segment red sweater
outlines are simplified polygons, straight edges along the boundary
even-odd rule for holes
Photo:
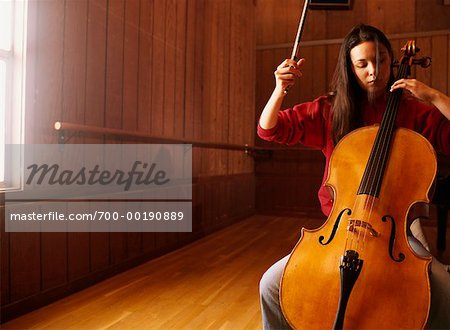
[[[291,145],[300,143],[306,146],[321,150],[325,156],[326,160],[325,169],[322,184],[319,190],[318,195],[323,213],[328,216],[331,211],[332,203],[331,197],[323,183],[328,174],[329,159],[334,148],[331,135],[331,121],[328,116],[331,106],[326,96],[322,96],[311,102],[300,104],[278,113],[278,121],[276,126],[267,130],[262,128],[258,125],[257,133],[261,139]],[[404,96],[401,101],[396,122],[397,126],[406,128],[416,131],[428,139],[435,149],[446,154],[450,154],[450,121],[446,119],[438,109],[420,102],[415,98]],[[366,105],[363,110],[363,119],[364,126],[380,123],[386,107],[386,101],[374,105]]]

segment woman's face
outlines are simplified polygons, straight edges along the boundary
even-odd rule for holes
[[[379,43],[379,51],[378,53],[379,59],[377,59],[377,47],[375,43],[376,42],[368,41],[360,44],[351,49],[350,54],[352,65],[352,69],[360,87],[367,92],[369,98],[376,98],[383,94],[386,88],[390,75],[390,66],[391,60],[388,52],[386,48],[383,44]]]

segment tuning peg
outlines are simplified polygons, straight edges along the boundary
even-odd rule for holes
[[[413,64],[417,64],[421,66],[422,68],[426,68],[430,66],[432,62],[432,61],[431,57],[427,56],[420,59],[415,59],[413,60]]]

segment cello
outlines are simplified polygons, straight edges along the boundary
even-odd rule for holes
[[[427,321],[430,304],[430,287],[428,274],[431,257],[418,257],[409,246],[406,233],[408,212],[416,202],[429,202],[428,194],[433,183],[437,167],[435,151],[429,142],[419,134],[408,129],[395,127],[395,120],[403,90],[396,90],[388,96],[387,106],[380,124],[354,130],[339,141],[334,150],[330,160],[328,177],[324,183],[334,191],[335,198],[332,210],[327,220],[320,228],[312,230],[302,229],[301,237],[292,252],[283,273],[280,288],[281,307],[287,321],[293,328],[314,329],[362,329],[423,328]],[[413,64],[429,65],[429,58],[413,59],[418,51],[414,41],[408,41],[403,50],[403,55],[399,62],[397,79],[406,78]]]

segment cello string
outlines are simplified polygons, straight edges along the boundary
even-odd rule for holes
[[[388,102],[387,109],[385,124],[380,127],[381,131],[379,145],[377,145],[379,152],[377,153],[376,162],[376,175],[372,176],[371,181],[371,185],[372,191],[376,191],[380,188],[382,176],[381,170],[384,162],[385,163],[388,156],[388,150],[390,143],[389,137],[392,133],[394,128],[394,123],[398,106],[400,101],[398,94],[390,97]],[[374,195],[371,200],[369,211],[369,218],[371,217],[373,212],[373,207],[376,199]],[[399,71],[398,77],[402,77],[405,73],[405,68],[402,64]],[[381,158],[378,154],[382,153],[381,154]],[[364,236],[366,238],[366,232]]]
[[[366,243],[365,245],[367,234],[367,227],[364,227],[364,232],[362,241],[362,245],[360,255],[362,260],[363,256],[365,249]],[[373,200],[371,202],[371,207],[372,209],[375,202],[375,197],[368,195],[367,195],[369,200]],[[368,218],[369,220],[371,216],[371,212],[369,212]],[[369,221],[366,222],[370,223]]]
[[[388,155],[389,148],[392,135],[395,126],[394,124],[400,99],[398,94],[388,98],[387,110],[386,117],[379,129],[383,131],[380,132],[380,139],[375,141],[374,149],[375,151],[372,161],[369,165],[369,173],[373,175],[368,175],[368,180],[363,184],[366,190],[369,183],[370,191],[375,192],[380,188],[382,177],[382,168],[386,162]],[[361,245],[361,254],[363,253],[367,235],[367,225],[370,225],[370,221],[365,221],[368,223],[363,225],[362,221],[367,218],[369,220],[372,216],[374,205],[377,197],[366,194],[367,198],[365,200],[362,219],[360,221],[360,225],[364,228],[364,232]],[[397,80],[403,77],[406,73],[407,67],[402,64],[398,73]],[[357,247],[359,247],[361,231],[358,231],[358,238],[356,244]],[[373,167],[377,168],[374,176],[373,172]]]
[[[357,194],[355,200],[353,207],[353,219],[350,218],[348,221],[347,232],[346,242],[344,252],[347,248],[347,243],[348,239],[349,231],[351,232],[350,245],[350,249],[352,249],[355,238],[355,232],[358,226],[358,220],[360,225],[362,225],[362,219],[365,217],[360,215],[362,208],[362,214],[363,216],[368,204],[367,201],[367,194]],[[359,243],[360,239],[360,231],[359,229],[354,250],[358,250]],[[363,186],[367,186],[367,182],[362,181]],[[369,168],[374,165],[369,163]],[[357,219],[358,215],[361,219]],[[353,225],[351,224],[353,220]],[[351,228],[352,230],[348,230]],[[361,206],[362,203],[362,207]]]
[[[362,215],[359,220],[354,217],[352,227],[352,219],[349,217],[347,228],[346,238],[344,246],[344,253],[347,248],[348,242],[349,231],[352,231],[350,246],[351,249],[355,235],[354,233],[358,226],[358,220],[359,222],[359,227],[364,227],[364,232],[362,240],[362,250],[364,250],[367,233],[367,225],[371,225],[369,221],[363,224],[363,219],[370,219],[372,215],[376,197],[367,192],[374,191],[373,189],[375,184],[375,192],[380,188],[382,176],[382,169],[380,165],[385,164],[391,139],[389,138],[392,134],[395,119],[399,102],[399,97],[388,97],[386,120],[383,120],[384,125],[380,126],[381,131],[380,138],[375,141],[376,145],[374,149],[375,151],[374,155],[368,158],[370,159],[367,177],[363,176],[366,180],[362,182],[362,190],[367,193],[364,198],[356,197],[353,210],[354,210],[354,215],[359,215],[359,200],[364,199]],[[360,244],[361,230],[358,230],[358,233],[355,245],[357,250]],[[401,64],[397,79],[407,72],[404,72],[405,66]],[[373,172],[373,167],[377,168],[375,172]],[[371,189],[367,191],[368,185]]]
[[[371,173],[375,173],[376,175],[372,177],[368,182],[370,182],[370,188],[373,189],[374,180],[380,177],[379,172],[381,170],[380,161],[384,160],[380,158],[380,153],[385,155],[387,153],[385,151],[388,146],[386,140],[389,136],[395,123],[394,120],[396,115],[396,111],[394,111],[398,104],[399,98],[393,94],[389,94],[393,96],[388,98],[388,103],[386,109],[387,109],[386,118],[383,118],[385,124],[380,125],[380,137],[378,141],[374,141],[379,143],[374,158],[378,161],[373,163],[375,170],[371,169]],[[402,64],[400,67],[397,79],[403,77],[406,72],[406,67]]]
[[[364,183],[363,181],[363,192],[365,192],[364,196],[366,196],[364,206],[362,213],[361,221],[370,219],[372,213],[375,200],[374,196],[371,196],[371,192],[373,192],[374,182],[377,173],[376,169],[380,167],[379,161],[380,157],[380,153],[382,154],[383,150],[380,146],[384,138],[384,130],[382,125],[379,129],[380,134],[380,138],[376,139],[374,143],[373,152],[370,156],[367,171],[368,174]],[[364,247],[366,241],[367,233],[367,227],[361,223],[361,226],[363,226],[364,232],[362,240],[362,244]],[[388,101],[387,109],[389,109],[391,104],[391,98],[389,98]],[[359,244],[361,233],[360,229],[357,243]]]
[[[402,89],[395,94],[390,98],[393,100],[389,105],[393,107],[387,109],[390,110],[387,115],[387,123],[386,128],[382,135],[383,139],[383,145],[381,146],[385,149],[382,155],[381,164],[383,164],[384,169],[387,165],[387,158],[388,158],[394,136],[393,135],[395,128],[395,121],[397,114],[399,105],[401,101]],[[376,186],[376,191],[380,191],[383,177],[384,175],[384,170],[381,172],[382,167],[379,167],[380,171],[378,176],[374,177]],[[402,64],[400,68],[399,73],[397,79],[405,77],[409,66]],[[374,204],[372,204],[370,217],[372,216],[373,206]],[[366,239],[366,231],[364,237],[364,243]],[[377,200],[374,197],[373,203]]]
[[[373,188],[374,186],[374,182],[377,173],[376,169],[380,167],[379,161],[380,157],[380,153],[382,154],[383,150],[380,146],[384,138],[384,131],[383,127],[380,127],[380,138],[376,139],[374,144],[373,151],[374,151],[370,156],[367,170],[368,174],[364,183],[363,181],[363,192],[365,192],[365,200],[364,207],[362,213],[361,221],[370,222],[365,220],[371,219],[374,204],[376,199],[370,194],[374,192]],[[367,235],[367,227],[360,222],[361,226],[363,226],[364,232],[362,240],[362,246],[361,251],[364,248]],[[392,103],[391,98],[389,98],[387,108],[389,108]],[[361,231],[359,231],[358,240],[358,245],[361,235]]]
[[[399,95],[393,95],[389,100],[387,107],[387,112],[385,120],[386,124],[382,125],[380,134],[380,138],[378,148],[379,152],[376,156],[375,170],[375,174],[372,178],[371,183],[371,189],[376,188],[374,191],[377,191],[380,186],[380,179],[382,178],[381,174],[383,161],[384,163],[388,155],[389,142],[389,138],[392,134],[393,130],[395,126],[396,108],[397,110],[400,100]],[[398,77],[403,77],[405,69],[402,65]],[[373,186],[375,183],[375,187]]]
[[[369,181],[363,182],[363,189],[367,189],[368,182],[370,182],[370,191],[374,192],[377,191],[381,188],[382,180],[388,156],[389,148],[393,138],[393,132],[395,128],[395,121],[398,110],[398,106],[401,100],[401,90],[395,94],[389,98],[387,106],[386,120],[382,122],[386,124],[381,125],[380,129],[383,128],[380,135],[381,146],[374,146],[376,152],[374,158],[377,164],[376,169],[376,175],[368,176]],[[365,205],[362,219],[366,218],[367,207],[370,203],[368,219],[371,218],[376,197],[368,195]],[[407,72],[408,66],[403,64],[401,64],[397,79],[405,77]],[[361,256],[364,250],[367,233],[367,228],[364,224],[364,233],[362,241]],[[359,245],[359,241],[360,235],[358,235],[357,245]],[[380,163],[385,165],[380,167]],[[375,183],[375,191],[373,189]],[[379,153],[381,153],[381,159],[380,157]],[[369,173],[373,173],[371,170]],[[366,192],[368,190],[362,190]],[[369,165],[370,170],[372,169]]]
[[[363,222],[367,222],[365,221],[366,217],[366,212],[367,206],[369,202],[368,202],[370,199],[370,195],[366,194],[362,196],[364,196],[364,205],[361,218],[359,221],[360,221],[360,227],[365,229],[364,230],[363,240],[361,244],[362,245],[361,249],[359,249],[359,245],[361,240],[361,234],[362,230],[358,230],[358,234],[356,244],[356,249],[360,251],[360,257],[363,250],[363,247],[365,242],[364,240],[365,236],[366,228],[363,224]]]
[[[354,204],[353,202],[352,214],[353,216],[348,218],[347,222],[346,233],[346,239],[345,241],[343,255],[345,255],[345,251],[347,251],[347,248],[351,250],[352,249],[355,235],[353,230],[357,227],[354,225],[357,220],[355,216],[357,216],[359,212],[360,205],[358,204],[361,204],[360,199],[361,199],[360,195],[356,194]],[[349,240],[349,232],[351,236],[350,239],[350,243]],[[348,244],[349,242],[350,246],[348,248]],[[353,222],[353,227],[352,224],[352,220]]]
[[[392,142],[393,136],[393,132],[395,128],[395,120],[397,112],[401,99],[401,91],[392,97],[393,100],[392,109],[388,114],[388,119],[389,119],[386,131],[383,137],[384,140],[383,147],[385,150],[389,148]],[[402,65],[400,69],[401,69],[398,75],[398,79],[402,78],[406,75],[407,69],[407,65]],[[379,175],[373,179],[377,179],[374,183],[376,184],[375,189],[378,190],[380,189],[382,182],[382,177],[383,176]],[[387,151],[382,153],[382,159],[380,160],[382,164],[386,162],[389,154]],[[391,137],[391,139],[388,138]]]
[[[364,227],[364,233],[361,251],[361,254],[365,244],[366,231],[367,231],[365,226],[363,226],[363,221],[367,220],[366,219],[367,206],[370,204],[370,194],[368,194],[367,195],[367,190],[363,189],[363,190],[366,194],[363,194],[364,206],[363,204],[362,214],[360,217],[360,225]],[[376,53],[376,63],[375,76],[378,77],[379,75],[379,42],[377,38],[375,38]],[[372,157],[371,156],[370,154],[369,159],[368,169],[366,166],[367,173],[372,173],[372,168],[373,161],[369,161]],[[359,245],[361,236],[361,230],[358,230],[358,236],[356,244],[357,250],[359,249]],[[367,189],[367,184],[368,180],[366,180],[363,184]],[[375,155],[377,151],[375,147]],[[370,175],[367,176],[370,177]]]
[[[354,212],[353,213],[353,219],[350,219],[349,223],[347,227],[347,235],[349,231],[351,232],[350,245],[350,249],[352,249],[354,240],[355,240],[355,231],[357,227],[357,217],[359,213],[359,210],[361,202],[360,200],[363,199],[358,195],[356,195],[356,196],[353,208]],[[358,240],[356,240],[355,247],[354,249],[357,250],[357,244]],[[353,230],[350,229],[354,228],[353,229]]]
[[[374,142],[378,144],[375,149],[374,160],[371,165],[370,172],[372,175],[367,182],[366,185],[370,183],[370,187],[369,191],[373,191],[375,180],[380,177],[381,168],[380,163],[386,158],[379,158],[381,157],[385,157],[386,153],[386,148],[389,147],[386,140],[387,140],[390,134],[395,123],[394,122],[396,111],[393,111],[398,104],[399,98],[394,95],[388,98],[388,103],[386,108],[387,113],[379,129],[381,130],[379,139]],[[398,77],[403,76],[405,70],[402,65]]]
[[[350,250],[352,249],[353,237],[353,233],[351,233],[351,227],[352,219],[354,216],[356,208],[358,201],[357,194],[356,197],[354,201],[352,210],[353,210],[351,215],[353,216],[348,217],[347,221],[346,232],[346,237],[344,246],[343,255],[345,255],[345,251]],[[350,239],[350,243],[349,242],[349,233],[350,233],[351,237]],[[351,245],[349,247],[348,244],[349,244]]]
[[[381,176],[376,182],[376,188],[377,190],[380,189],[382,183]],[[393,140],[393,136],[394,126],[390,127],[389,128],[388,135],[391,135]],[[384,155],[383,153],[383,157],[382,161],[385,162],[387,161],[388,156],[389,156],[387,152]],[[396,98],[395,107],[399,107],[398,106],[400,102],[400,97],[398,97]],[[387,141],[386,144],[390,144],[393,142],[391,141]],[[387,145],[386,147],[388,147]]]
[[[382,148],[384,149],[381,153],[381,160],[377,155],[377,160],[378,164],[377,169],[378,175],[374,176],[372,179],[371,185],[375,184],[375,191],[378,191],[381,187],[383,177],[382,175],[385,171],[381,172],[382,168],[379,163],[383,164],[387,167],[387,159],[389,155],[388,153],[393,139],[393,132],[395,128],[395,120],[397,115],[399,103],[401,102],[402,89],[397,94],[393,94],[393,96],[389,98],[387,109],[388,113],[386,115],[386,125],[382,125],[384,130],[381,133]],[[407,76],[408,65],[401,64],[397,78],[397,80]],[[369,219],[371,217],[373,210],[373,206],[377,198],[373,197],[371,203],[369,215]],[[363,245],[362,250],[364,250],[367,232],[367,228],[364,227]]]

